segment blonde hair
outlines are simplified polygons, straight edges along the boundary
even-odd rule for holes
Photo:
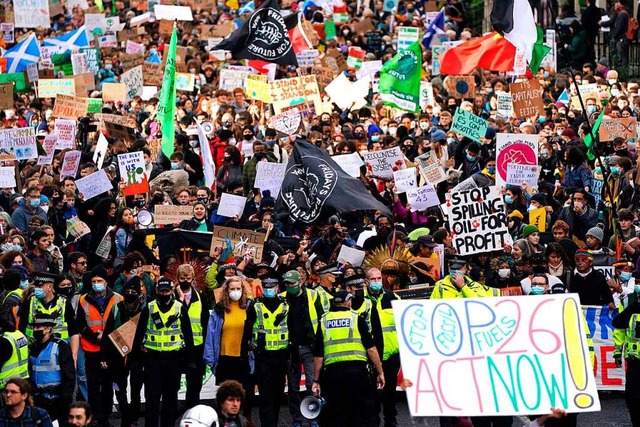
[[[176,278],[180,276],[181,274],[185,274],[189,275],[190,274],[192,278],[195,278],[195,271],[192,265],[188,264],[182,264],[177,268],[176,273]]]
[[[242,292],[242,297],[238,302],[241,309],[247,309],[247,300],[248,300],[246,284],[239,276],[229,276],[225,281],[222,286],[223,291],[221,294],[219,303],[224,309],[228,314],[231,310],[231,300],[229,296],[229,284],[233,282],[238,282],[241,284]]]

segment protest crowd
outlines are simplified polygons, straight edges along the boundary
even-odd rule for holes
[[[399,426],[398,405],[407,404],[412,417],[438,417],[440,426],[514,426],[580,426],[581,412],[600,410],[598,390],[623,395],[632,425],[640,427],[640,297],[640,170],[638,68],[628,57],[639,30],[632,3],[616,0],[603,9],[590,0],[584,6],[519,0],[494,0],[479,16],[471,1],[230,0],[226,1],[0,0],[0,381],[0,426],[136,426],[144,419],[144,426]],[[596,41],[605,38],[608,55],[597,57]],[[554,22],[544,31],[543,16]]]

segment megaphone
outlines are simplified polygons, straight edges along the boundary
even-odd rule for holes
[[[310,420],[316,419],[320,414],[322,409],[326,402],[324,398],[317,398],[313,396],[308,396],[302,400],[300,407],[301,414],[307,419]]]
[[[140,226],[146,227],[150,226],[153,222],[153,215],[148,210],[144,209],[143,209],[139,211],[138,212],[136,218],[137,221]]]

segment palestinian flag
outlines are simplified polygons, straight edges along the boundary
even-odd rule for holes
[[[440,73],[446,75],[469,75],[479,68],[500,72],[513,71],[516,52],[516,47],[495,31],[484,36],[471,39],[445,52],[440,59],[441,62]]]
[[[518,49],[524,52],[526,58],[529,64],[529,69],[535,74],[538,70],[543,59],[551,49],[543,44],[543,40],[544,34],[542,29],[535,24],[533,13],[528,0],[494,0],[493,6],[490,18],[493,28]]]

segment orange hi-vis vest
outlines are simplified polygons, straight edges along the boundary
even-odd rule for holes
[[[80,307],[82,307],[85,315],[87,326],[94,332],[98,334],[104,330],[108,318],[114,304],[118,304],[123,298],[117,293],[113,293],[103,314],[101,314],[98,308],[86,300],[86,294],[81,296],[79,302]],[[99,344],[91,342],[81,335],[81,339],[80,340],[83,351],[92,353],[100,351],[101,348]]]

